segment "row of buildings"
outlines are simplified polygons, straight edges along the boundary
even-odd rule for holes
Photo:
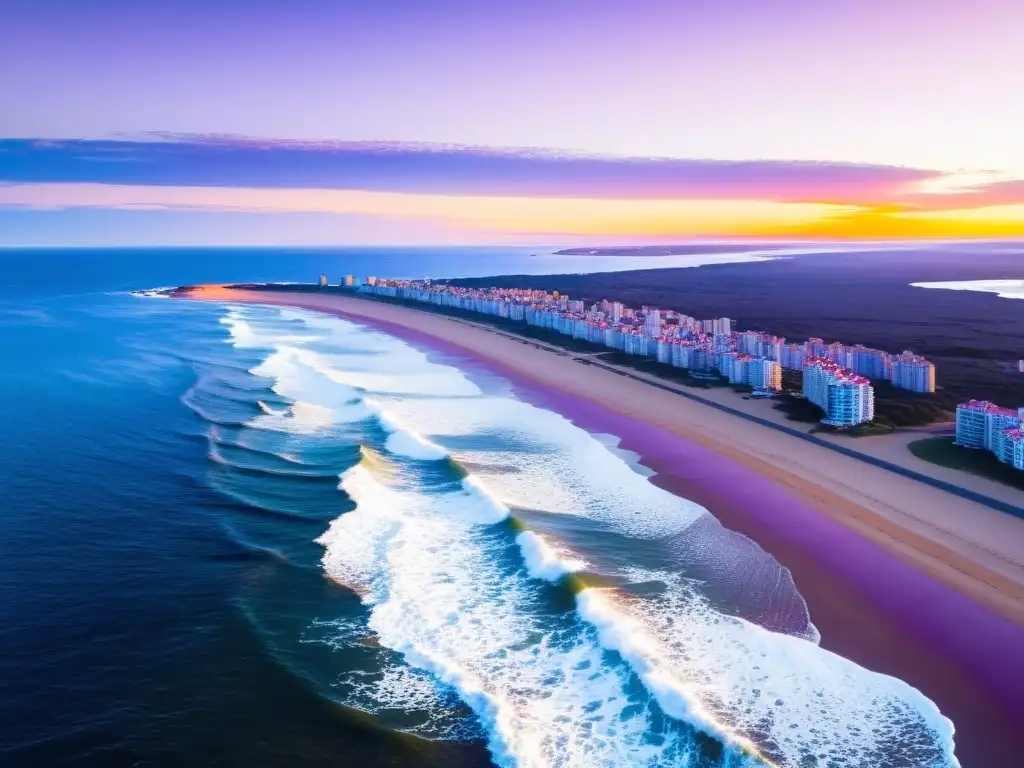
[[[802,343],[786,343],[785,338],[754,331],[746,331],[738,335],[738,342],[742,351],[767,357],[779,361],[784,368],[798,370],[803,368],[807,360],[814,358],[827,359],[859,376],[873,380],[888,380],[896,387],[916,392],[927,393],[935,391],[935,369],[933,364],[923,357],[907,351],[895,355],[884,351],[859,345],[847,345],[837,342],[826,344],[822,339],[813,337]]]
[[[828,344],[816,337],[801,343],[787,343],[785,338],[757,331],[734,332],[730,318],[700,320],[681,313],[645,306],[635,309],[607,300],[589,305],[558,292],[505,288],[464,288],[423,280],[397,280],[349,275],[341,282],[344,286],[375,295],[420,301],[514,320],[685,369],[718,373],[732,383],[769,391],[781,389],[782,369],[802,370],[804,394],[825,412],[823,423],[844,428],[874,419],[874,394],[871,379],[885,379],[904,389],[920,392],[935,391],[934,365],[909,351],[896,355],[858,345]]]
[[[956,416],[956,444],[967,448],[991,451],[998,460],[1019,470],[1024,470],[1024,406],[1015,411],[986,401],[972,400],[957,407]]]

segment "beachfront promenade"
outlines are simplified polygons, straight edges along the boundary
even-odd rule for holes
[[[603,361],[601,352],[591,353],[572,352],[560,346],[507,331],[486,323],[443,314],[448,319],[561,355],[676,394],[719,411],[797,438],[827,449],[923,483],[965,499],[1024,519],[1024,505],[1014,503],[931,476],[801,430],[713,400],[690,391],[684,386],[667,381],[656,376]],[[407,301],[361,293],[352,293],[353,298],[408,306]],[[415,311],[431,312],[431,304],[409,307]]]

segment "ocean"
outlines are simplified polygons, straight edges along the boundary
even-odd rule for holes
[[[921,692],[894,678],[876,674],[821,648],[813,621],[787,571],[743,537],[722,528],[704,508],[658,488],[613,435],[588,433],[480,363],[337,318],[264,306],[226,306],[142,297],[132,290],[203,281],[312,281],[318,273],[467,276],[504,272],[566,272],[566,259],[519,249],[426,249],[309,251],[239,250],[1,251],[0,488],[0,764],[20,765],[217,765],[784,766],[953,766],[953,726]]]

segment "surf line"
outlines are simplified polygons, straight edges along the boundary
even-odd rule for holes
[[[479,478],[467,472],[440,446],[403,428],[381,408],[377,417],[386,423],[385,430],[391,432],[385,448],[390,452],[421,460],[446,460],[461,473],[463,491],[483,502],[488,514],[479,522],[486,525],[507,522],[517,534],[515,538],[523,564],[530,576],[554,584],[561,584],[575,593],[576,610],[581,619],[595,629],[601,646],[618,654],[634,672],[668,717],[687,724],[719,742],[742,758],[752,759],[765,768],[781,768],[752,741],[715,718],[705,707],[690,685],[668,670],[669,664],[658,651],[656,643],[636,621],[625,616],[602,593],[608,588],[587,586],[576,576],[587,564],[578,558],[567,557],[539,534],[526,528],[507,506],[491,492]],[[362,457],[371,466],[374,462],[374,453],[361,446]],[[403,433],[409,438],[393,442],[392,438]]]

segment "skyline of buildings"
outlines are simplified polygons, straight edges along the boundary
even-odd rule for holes
[[[731,318],[697,319],[680,312],[643,305],[639,310],[606,299],[590,305],[555,291],[503,288],[466,288],[425,280],[399,280],[347,275],[339,284],[378,295],[426,302],[518,321],[683,369],[718,373],[732,384],[747,385],[762,391],[781,391],[783,369],[803,371],[805,396],[824,411],[822,422],[831,426],[847,427],[871,421],[874,416],[874,389],[869,380],[888,380],[897,388],[923,393],[935,392],[935,367],[930,361],[908,350],[895,355],[858,344],[850,346],[837,342],[828,344],[815,336],[802,343],[787,343],[786,338],[755,330],[733,332]]]

